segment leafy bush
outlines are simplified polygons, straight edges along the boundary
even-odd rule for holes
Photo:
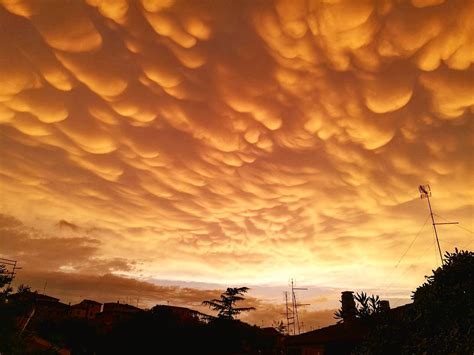
[[[425,283],[416,289],[412,296],[414,304],[406,306],[400,317],[387,317],[382,320],[363,345],[356,353],[363,354],[474,354],[474,253],[470,251],[460,251],[456,249],[454,253],[446,252],[444,265],[436,270],[433,270],[433,274],[426,277]]]

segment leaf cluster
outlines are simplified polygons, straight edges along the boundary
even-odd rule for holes
[[[352,314],[355,318],[362,319],[367,319],[372,315],[377,314],[381,312],[380,303],[380,299],[378,295],[373,295],[369,296],[363,291],[354,295],[355,303],[355,309]],[[334,313],[334,318],[338,320],[339,324],[345,318],[350,315],[344,313],[342,307]]]

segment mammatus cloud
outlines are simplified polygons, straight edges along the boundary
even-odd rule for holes
[[[3,236],[2,254],[31,264],[53,253],[47,246],[58,245],[48,271],[68,270],[80,253],[91,265],[100,261],[131,276],[228,283],[285,283],[292,275],[307,283],[340,287],[380,287],[392,282],[407,295],[437,263],[428,224],[398,270],[392,268],[426,218],[426,206],[418,198],[417,185],[429,182],[433,187],[435,211],[472,229],[474,188],[473,181],[474,33],[472,1],[237,1],[39,1],[3,0],[0,7],[0,182],[3,211],[40,230],[60,227],[61,236],[39,240],[18,233],[14,239]],[[472,236],[459,229],[441,230],[443,249],[468,245]],[[78,249],[64,256],[58,247]]]

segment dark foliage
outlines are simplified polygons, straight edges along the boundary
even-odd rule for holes
[[[29,285],[21,284],[20,284],[17,289],[17,293],[24,293],[31,292],[31,287]]]
[[[355,297],[356,305],[355,314],[355,318],[362,319],[368,319],[372,315],[380,313],[380,300],[378,295],[369,296],[364,292],[356,293]],[[343,312],[342,307],[334,313],[334,318],[338,320],[338,323],[342,322],[346,316]]]
[[[283,323],[283,321],[276,322],[274,321],[272,325],[273,328],[279,333],[283,335],[286,334],[287,330],[287,326]]]
[[[229,319],[231,320],[242,312],[250,311],[256,309],[253,307],[236,307],[236,302],[244,300],[243,294],[247,292],[250,289],[247,287],[242,287],[238,288],[228,288],[225,292],[221,294],[220,299],[207,300],[202,302],[203,305],[207,305],[212,309],[218,311],[218,317],[224,319]]]
[[[385,317],[371,334],[365,344],[356,353],[367,354],[474,354],[474,253],[470,251],[461,251],[457,250],[453,253],[445,253],[445,264],[426,277],[426,282],[413,293],[413,304],[406,306],[397,314]]]
[[[27,305],[19,305],[6,304],[0,310],[0,354],[29,354],[25,342],[29,334],[35,334],[55,345],[56,348],[68,348],[75,354],[211,354],[278,354],[282,352],[280,338],[276,332],[270,333],[263,329],[235,320],[216,318],[211,321],[203,321],[201,317],[196,316],[184,317],[165,307],[156,307],[148,311],[141,312],[130,316],[105,331],[101,325],[93,320],[68,319],[46,320],[37,320],[30,323],[26,332],[19,336],[15,323],[15,317],[25,312]],[[49,351],[54,354],[54,348]]]
[[[15,304],[0,302],[0,354],[22,354],[26,353],[26,347],[25,338],[28,334],[19,335],[19,331],[16,320],[20,316],[26,313],[29,309],[29,305],[21,303],[22,304]]]
[[[72,349],[74,354],[93,354],[99,341],[99,336],[95,324],[89,321],[81,319],[65,319],[63,320],[45,320],[33,323],[31,329],[34,333],[47,340],[58,347],[62,347]]]
[[[2,264],[0,264],[0,288],[2,288],[10,281],[10,277],[7,274],[6,266]]]
[[[12,277],[8,272],[6,265],[2,264],[0,264],[0,303],[3,303],[5,300],[7,295],[12,291],[12,287],[6,287],[12,279]]]
[[[119,324],[106,334],[99,334],[95,337],[88,335],[89,342],[83,340],[84,335],[77,335],[77,330],[68,334],[74,335],[76,339],[70,339],[67,345],[78,354],[92,353],[101,354],[145,354],[150,353],[150,349],[154,349],[152,353],[163,354],[272,354],[277,354],[278,339],[273,336],[269,336],[261,329],[236,320],[216,319],[207,324],[197,319],[185,319],[165,310],[152,310],[138,314],[132,318]]]

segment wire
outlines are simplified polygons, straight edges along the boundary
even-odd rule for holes
[[[464,231],[468,232],[472,234],[474,234],[474,232],[466,228],[459,224],[453,224],[457,227],[464,230]],[[433,213],[436,216],[448,222],[449,222],[449,220],[437,214]]]
[[[430,215],[427,215],[427,216],[422,226],[416,234],[415,236],[408,247],[399,259],[395,266],[393,268],[390,274],[389,279],[391,280],[390,284],[386,287],[385,286],[384,290],[387,290],[393,285],[394,281],[392,283],[393,275],[396,269],[397,269],[400,264],[402,260],[407,254],[408,252],[414,244],[417,239],[426,225]],[[381,288],[380,287],[375,289],[376,290],[380,290]]]
[[[463,230],[472,234],[474,234],[474,232],[458,224],[459,225],[454,225],[461,229],[463,229]]]
[[[407,249],[398,261],[394,269],[398,267],[402,260],[411,248],[421,232],[429,219],[429,215],[419,232],[417,234]],[[474,234],[474,232],[456,223],[455,226],[469,233]],[[436,239],[433,239],[433,242],[424,250],[422,254],[426,254],[427,251],[434,245],[435,245]],[[435,249],[435,256],[436,264],[440,267],[436,248]],[[449,222],[449,220],[437,214],[433,213],[436,217],[443,219],[445,222]],[[394,303],[393,307],[399,306],[397,305],[405,300],[399,300]],[[464,248],[466,248],[474,242],[473,238]],[[400,276],[400,277],[404,275],[410,268],[405,269]],[[387,290],[391,288],[394,283],[394,281],[385,289]],[[456,245],[454,244],[445,240],[442,241],[454,246]],[[393,276],[393,270],[391,274]]]
[[[428,215],[423,225],[416,235],[412,241],[409,246],[400,258],[397,263],[395,267],[396,268],[398,267],[401,261],[406,255],[413,245],[414,243],[417,239],[426,225],[427,222],[429,218],[429,215]]]
[[[474,232],[466,228],[459,224],[453,224],[457,227],[469,233],[474,234]],[[462,247],[459,248],[461,249],[467,249],[474,241],[474,239],[472,239],[469,243]],[[449,222],[449,220],[437,214],[433,214],[436,216],[442,219],[447,222]],[[455,244],[449,243],[450,244],[456,246]]]
[[[426,247],[422,253],[423,255],[427,253],[426,252],[434,246],[435,246],[436,242],[434,238],[433,241],[429,244],[427,248]],[[406,301],[403,299],[397,300],[399,301],[394,302],[393,306],[392,306],[393,308],[398,306],[401,302]],[[407,273],[409,270],[409,268],[407,268],[400,276],[400,277]],[[438,264],[438,258],[436,253],[436,260]],[[436,246],[435,249],[436,251]]]

